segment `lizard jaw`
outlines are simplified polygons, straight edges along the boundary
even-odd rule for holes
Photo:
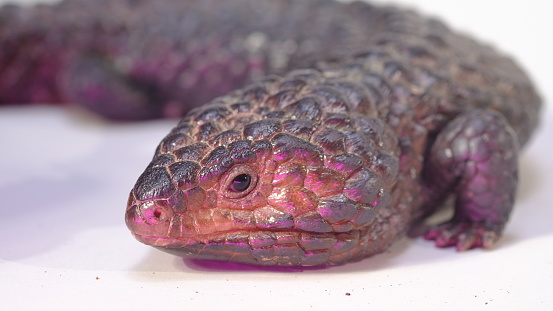
[[[292,231],[244,230],[240,231],[229,231],[200,236],[175,238],[165,237],[156,237],[134,234],[135,238],[141,242],[155,247],[166,252],[188,259],[194,259],[226,261],[248,264],[275,266],[304,266],[333,265],[348,261],[355,257],[360,238],[360,230],[354,230],[343,233],[315,233]]]

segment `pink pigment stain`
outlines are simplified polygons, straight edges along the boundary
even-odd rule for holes
[[[351,199],[356,200],[354,201],[359,201],[362,197],[362,195],[358,189],[347,189],[349,190],[344,190],[344,193]]]
[[[280,152],[282,153],[277,153],[273,155],[273,158],[278,161],[279,161],[279,162],[284,160],[287,159],[286,154],[285,152]]]
[[[295,154],[296,157],[306,159],[308,158],[309,154],[308,152],[301,149],[298,149]]]
[[[336,163],[338,164],[333,164],[329,165],[329,168],[336,170],[341,171],[344,169],[345,165],[346,164],[340,163]]]

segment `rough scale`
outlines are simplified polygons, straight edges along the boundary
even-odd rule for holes
[[[138,241],[184,257],[263,265],[302,266],[342,264],[382,252],[416,223],[439,207],[450,196],[455,195],[455,214],[452,220],[429,230],[425,236],[441,247],[454,246],[460,250],[492,246],[500,236],[512,210],[517,182],[517,154],[537,124],[540,99],[526,75],[513,61],[485,45],[451,31],[441,22],[393,7],[380,7],[360,2],[344,3],[322,0],[229,0],[223,1],[73,0],[54,6],[28,8],[4,7],[0,12],[0,102],[46,101],[77,102],[112,119],[139,119],[186,114],[158,146],[153,159],[131,191],[124,219]]]

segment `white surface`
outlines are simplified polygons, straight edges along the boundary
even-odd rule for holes
[[[541,128],[524,153],[521,162],[521,188],[513,217],[499,246],[491,252],[478,250],[460,254],[451,250],[435,249],[431,243],[419,239],[399,241],[388,253],[359,262],[322,270],[273,271],[253,268],[242,270],[226,266],[208,267],[185,261],[140,244],[131,237],[124,224],[123,215],[128,192],[146,165],[157,143],[175,122],[168,121],[118,125],[89,120],[66,111],[51,107],[0,108],[0,301],[2,310],[204,310],[210,309],[273,310],[323,309],[356,310],[378,307],[385,310],[397,308],[420,310],[553,310],[553,210],[550,203],[553,195],[553,166],[551,141],[553,137],[553,114],[549,108],[545,110]],[[553,5],[546,1],[467,1],[397,0],[443,18],[457,27],[477,35],[512,53],[527,67],[539,86],[548,105],[552,104],[553,67],[551,37]]]

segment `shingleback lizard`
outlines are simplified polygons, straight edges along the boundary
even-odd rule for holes
[[[517,153],[536,126],[541,101],[527,76],[511,59],[470,38],[450,31],[443,23],[395,7],[375,6],[363,2],[341,3],[328,0],[94,0],[67,0],[60,4],[29,7],[5,6],[0,11],[0,102],[76,102],[111,119],[136,119],[185,116],[160,143],[152,160],[131,190],[125,216],[126,224],[138,241],[184,257],[264,265],[295,266],[334,265],[378,254],[453,195],[456,212],[451,220],[430,229],[425,236],[439,247],[453,246],[460,250],[492,246],[500,236],[512,210],[517,182]]]

